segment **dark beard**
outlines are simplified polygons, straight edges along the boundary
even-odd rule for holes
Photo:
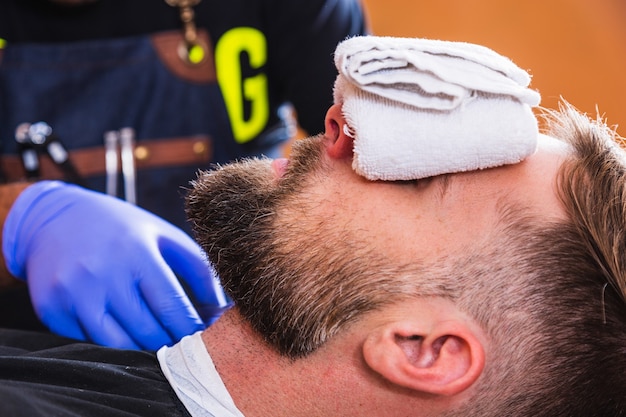
[[[342,328],[362,314],[399,297],[393,279],[400,273],[397,268],[390,268],[385,257],[370,250],[368,243],[333,223],[333,219],[310,215],[314,203],[307,200],[307,185],[323,177],[324,167],[319,158],[321,139],[301,141],[293,150],[288,170],[279,182],[275,179],[270,166],[271,161],[263,159],[248,160],[200,173],[187,199],[187,211],[196,239],[205,251],[219,276],[226,293],[231,297],[242,316],[278,352],[292,358],[302,357],[314,351]]]
[[[264,338],[284,354],[294,355],[292,342],[284,342],[290,338],[277,322],[283,322],[287,313],[275,287],[283,275],[275,261],[277,252],[275,244],[281,231],[275,229],[276,211],[284,201],[297,194],[304,185],[309,174],[317,169],[322,137],[301,140],[294,146],[287,171],[280,181],[275,179],[271,167],[271,160],[263,158],[246,159],[239,162],[218,167],[214,170],[200,172],[197,179],[191,183],[193,188],[187,195],[186,210],[196,240],[202,247],[219,276],[224,289],[241,313]]]
[[[199,172],[196,180],[191,182],[192,188],[186,198],[186,212],[196,240],[206,252],[209,259],[220,275],[225,290],[230,294],[240,294],[241,277],[255,273],[258,260],[267,251],[266,244],[273,240],[276,210],[282,200],[297,193],[303,186],[309,173],[315,170],[318,165],[321,141],[321,136],[297,142],[294,146],[290,163],[283,178],[279,181],[274,176],[271,166],[272,159],[262,158],[251,158],[218,167],[214,170]],[[232,297],[236,301],[240,297]]]

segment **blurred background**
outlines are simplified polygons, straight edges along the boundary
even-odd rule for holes
[[[611,127],[617,125],[617,132],[622,136],[626,136],[626,28],[626,0],[393,0],[362,0],[368,14],[371,27],[375,35],[420,37],[482,44],[509,58],[534,77],[530,86],[542,94],[542,107],[555,108],[561,96],[577,108],[593,117],[600,114]]]

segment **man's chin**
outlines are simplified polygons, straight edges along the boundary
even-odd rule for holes
[[[264,218],[274,210],[273,204],[276,196],[276,185],[270,159],[262,158],[245,160],[221,166],[211,171],[203,171],[199,173],[197,179],[191,183],[192,189],[186,197],[186,212],[196,239],[214,262],[212,249],[234,251],[239,250],[232,245],[236,240],[239,245],[243,244],[260,218]]]

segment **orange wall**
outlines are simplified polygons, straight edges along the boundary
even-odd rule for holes
[[[510,58],[519,66],[528,70],[533,77],[531,86],[542,94],[542,106],[554,108],[561,95],[577,108],[595,117],[598,110],[610,125],[619,125],[617,132],[626,137],[626,1],[622,0],[362,0],[367,12],[374,35],[410,36],[469,42],[485,45]]]

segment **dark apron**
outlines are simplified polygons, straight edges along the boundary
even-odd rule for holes
[[[183,40],[179,30],[132,38],[86,41],[58,44],[8,44],[0,53],[0,161],[5,180],[12,181],[26,177],[15,136],[19,124],[43,121],[52,127],[54,134],[70,152],[70,159],[85,187],[106,192],[104,136],[108,132],[115,132],[130,127],[134,133],[134,159],[136,198],[138,204],[188,231],[183,210],[182,190],[196,174],[197,168],[209,168],[212,162],[223,163],[243,156],[258,155],[277,156],[280,152],[280,144],[290,136],[287,124],[282,122],[251,142],[239,145],[233,138],[228,117],[216,77],[211,41],[205,31],[201,35],[209,46],[205,61],[194,65],[186,63],[178,56],[178,48]],[[40,155],[41,179],[67,178],[66,173],[54,164],[43,149]],[[124,199],[125,194],[124,177],[118,163],[117,194]]]

